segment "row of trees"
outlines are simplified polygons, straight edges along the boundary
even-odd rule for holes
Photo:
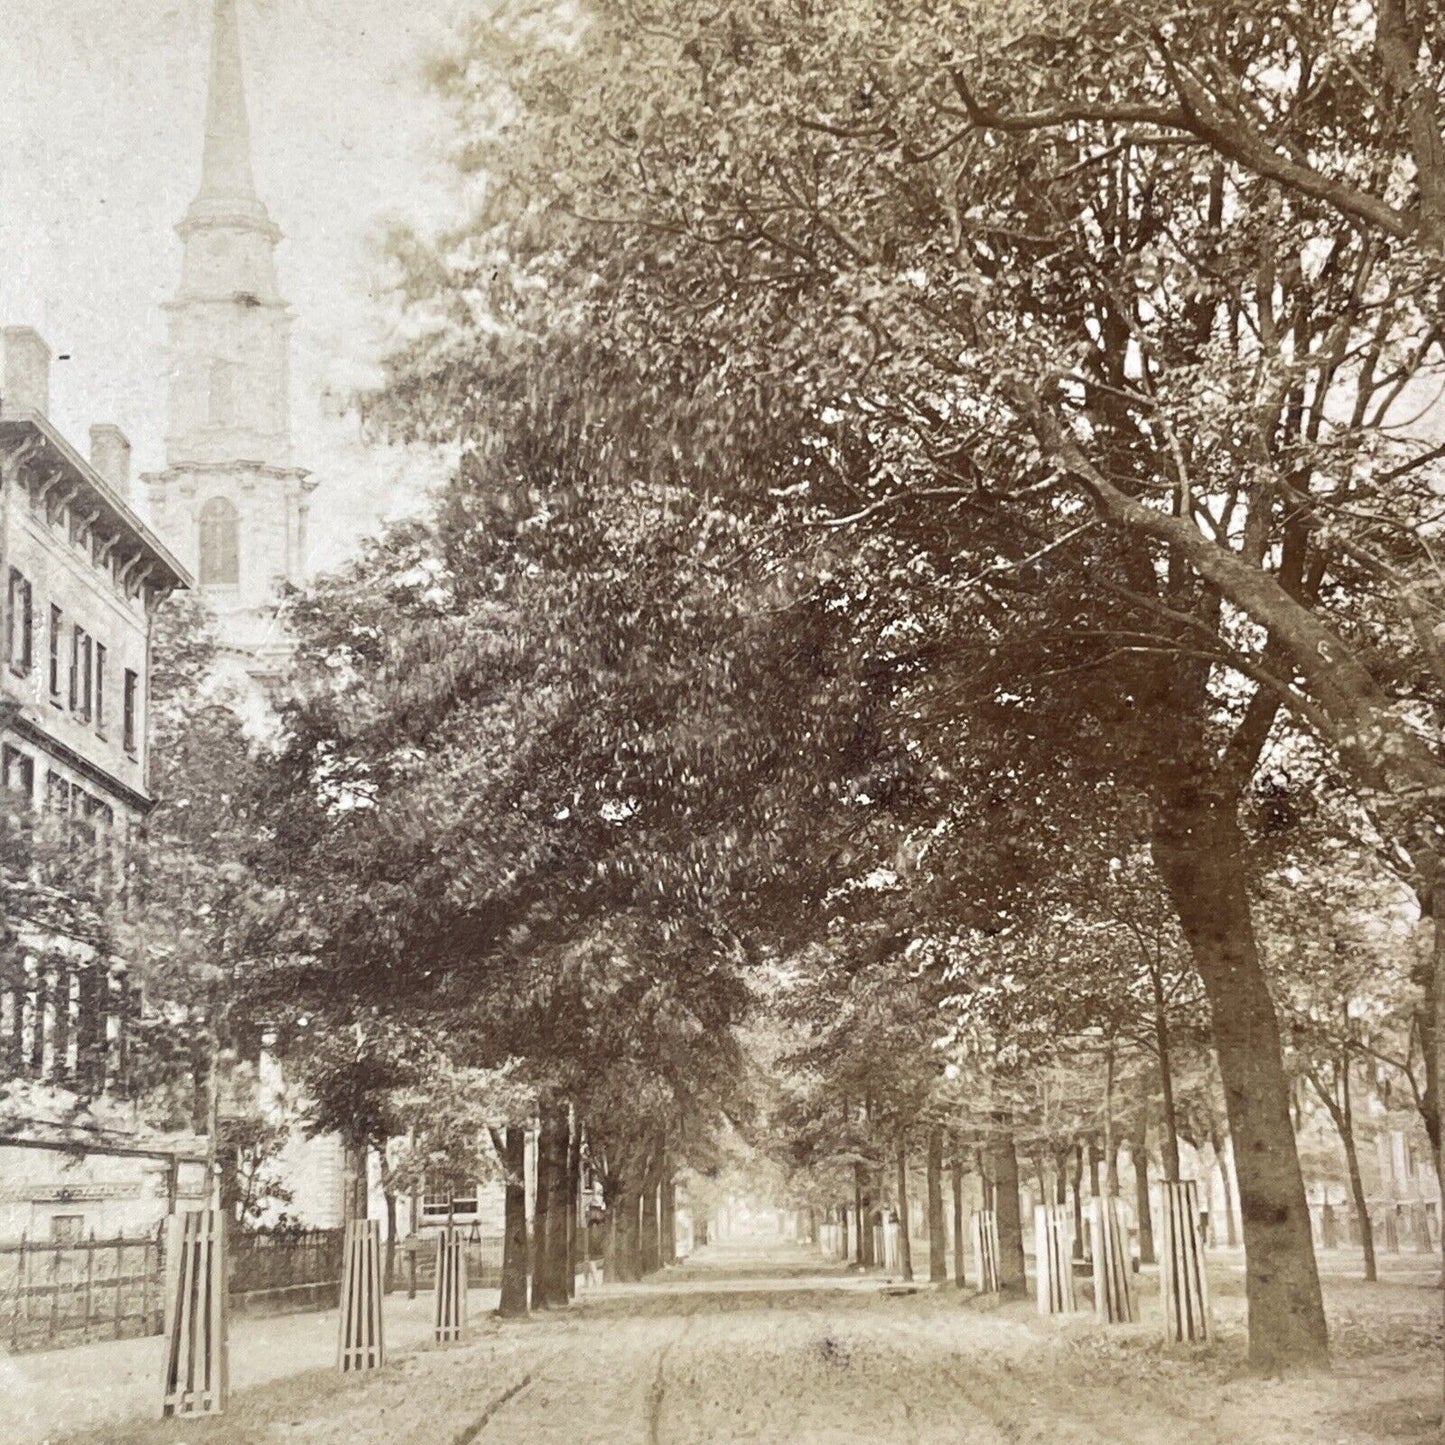
[[[377,416],[400,434],[462,441],[465,470],[511,496],[519,531],[618,566],[605,667],[647,675],[646,706],[606,773],[629,787],[625,833],[656,849],[680,819],[692,870],[659,880],[658,898],[719,914],[751,955],[789,968],[931,974],[960,1059],[1004,1126],[1016,1076],[1037,1068],[1019,970],[1067,983],[1076,955],[1053,947],[1061,898],[1089,926],[1130,933],[1128,918],[1093,906],[1107,860],[1142,866],[1187,953],[1195,1023],[1207,1012],[1240,1176],[1253,1358],[1264,1365],[1323,1357],[1325,1332],[1269,960],[1262,949],[1260,833],[1308,792],[1332,800],[1331,842],[1353,842],[1430,916],[1440,838],[1438,448],[1410,419],[1434,391],[1441,235],[1440,22],[1400,0],[1351,9],[1300,4],[1023,6],[964,0],[943,7],[667,4],[597,2],[574,10],[518,5],[487,13],[436,75],[457,116],[459,165],[487,176],[477,214],[441,247],[397,247],[413,327]],[[579,510],[672,538],[663,570],[578,529]],[[1413,1010],[1433,1133],[1438,964]],[[1154,985],[1141,944],[1107,997]],[[677,789],[656,787],[682,737],[696,749]]]

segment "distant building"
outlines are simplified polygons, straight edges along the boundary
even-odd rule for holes
[[[285,675],[291,653],[276,617],[280,589],[304,581],[309,501],[315,480],[293,462],[290,415],[290,309],[279,293],[275,256],[281,234],[255,190],[235,0],[216,0],[200,187],[178,229],[184,248],[180,288],[168,308],[170,322],[169,405],[165,470],[144,477],[148,512],[159,534],[194,573],[233,676],[246,675],[264,691]]]
[[[129,444],[114,425],[92,427],[90,460],[80,455],[48,420],[50,351],[36,331],[6,328],[0,386],[0,572],[4,609],[0,646],[0,772],[9,806],[61,841],[71,878],[118,872],[129,836],[148,813],[147,769],[150,636],[156,607],[171,591],[189,586],[188,573],[134,512],[129,501]],[[7,879],[8,941],[0,958],[0,1079],[7,1107],[0,1114],[0,1233],[20,1228],[35,1235],[134,1217],[121,1203],[154,1196],[136,1171],[157,1161],[174,1198],[177,1151],[143,1143],[100,1110],[79,1121],[66,1119],[58,1101],[70,1096],[101,1097],[125,1072],[127,1027],[140,1005],[123,961],[108,956],[93,914],[39,871]]]

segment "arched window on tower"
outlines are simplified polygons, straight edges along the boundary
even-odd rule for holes
[[[200,513],[199,530],[199,580],[202,585],[236,586],[239,581],[239,562],[238,519],[236,509],[230,501],[221,497],[213,497],[205,503]]]

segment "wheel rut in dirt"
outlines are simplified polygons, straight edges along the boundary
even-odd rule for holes
[[[648,1391],[646,1411],[648,1445],[661,1445],[661,1415],[666,1386],[665,1372],[667,1360],[673,1349],[689,1332],[696,1316],[694,1311],[685,1315],[681,1330],[664,1344],[658,1352],[653,1380]]]
[[[533,1382],[533,1375],[529,1372],[493,1399],[477,1419],[454,1436],[450,1445],[473,1445],[496,1414],[512,1400],[530,1387]]]

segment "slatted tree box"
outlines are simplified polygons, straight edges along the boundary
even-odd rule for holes
[[[228,1392],[228,1343],[225,1218],[223,1211],[203,1209],[170,1217],[166,1264],[166,1314],[162,1417],[219,1414],[224,1410]]]
[[[1040,1314],[1052,1315],[1075,1312],[1076,1305],[1071,1256],[1072,1235],[1071,1218],[1067,1209],[1056,1206],[1035,1206],[1035,1256],[1037,1305]]]
[[[1201,1343],[1211,1338],[1211,1329],[1207,1279],[1199,1220],[1198,1187],[1196,1180],[1183,1181],[1165,1181],[1162,1187],[1164,1240],[1160,1269],[1166,1337],[1174,1343]]]
[[[1094,1199],[1091,1217],[1092,1249],[1096,1317],[1103,1323],[1131,1323],[1137,1319],[1137,1306],[1132,1274],[1132,1267],[1125,1235],[1119,1218],[1118,1201],[1111,1196]]]
[[[338,1369],[343,1373],[381,1368],[384,1363],[381,1250],[379,1222],[374,1220],[353,1220],[346,1224],[343,1246],[343,1268],[340,1304]]]
[[[458,1341],[464,1337],[467,1309],[467,1258],[461,1231],[449,1226],[439,1233],[437,1241],[434,1329],[435,1340],[442,1343]]]
[[[990,1210],[977,1212],[973,1217],[972,1224],[973,1242],[982,1293],[997,1293],[999,1289],[999,1251],[996,1213]]]

